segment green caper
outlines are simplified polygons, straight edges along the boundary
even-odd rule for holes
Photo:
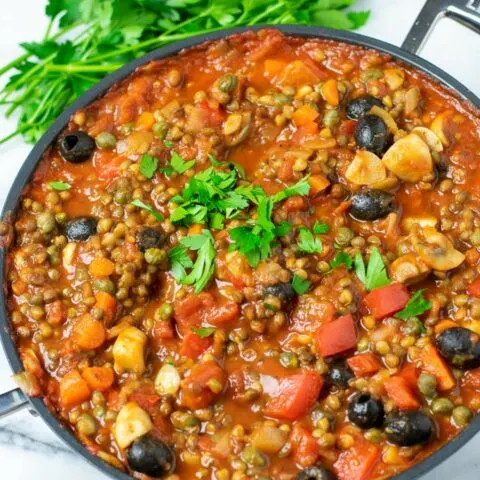
[[[167,125],[163,122],[158,122],[153,125],[152,130],[152,134],[153,132],[154,136],[162,140],[164,140],[167,134],[168,129]]]
[[[243,461],[249,465],[257,467],[264,467],[266,464],[266,460],[263,454],[251,445],[249,445],[241,452],[240,456]]]
[[[382,439],[382,434],[381,430],[375,428],[371,428],[365,432],[364,437],[369,441],[373,443],[380,443]]]
[[[145,251],[145,259],[148,264],[158,265],[162,263],[166,260],[167,255],[165,251],[161,249],[157,248],[150,248]]]
[[[94,280],[94,288],[98,291],[103,291],[113,295],[115,292],[115,286],[112,280],[111,280],[107,278],[99,278]]]
[[[443,414],[448,414],[453,410],[454,406],[453,402],[447,398],[437,398],[432,401],[431,408],[434,413],[445,415]]]
[[[232,74],[225,74],[225,75],[219,78],[218,81],[218,87],[221,91],[225,93],[229,93],[233,91],[236,87],[238,82],[238,77]]]
[[[279,357],[279,358],[281,365],[287,368],[297,368],[299,365],[299,361],[298,357],[295,353],[291,352],[282,352]]]
[[[56,223],[54,215],[50,212],[46,211],[37,216],[36,222],[37,220],[37,227],[44,233],[48,233],[52,232],[55,228],[56,227]]]
[[[383,71],[380,69],[376,68],[373,68],[362,71],[360,74],[360,79],[365,82],[371,80],[377,80],[383,77]]]
[[[432,375],[427,373],[423,373],[419,376],[417,384],[420,391],[424,397],[429,398],[433,398],[436,394],[437,382],[436,377]]]
[[[421,323],[417,317],[407,318],[406,324],[403,329],[404,332],[409,335],[415,336],[419,336],[421,332],[422,326],[421,328]]]
[[[114,135],[109,132],[102,132],[96,136],[95,139],[96,143],[99,148],[106,149],[111,149],[115,148],[117,141]]]
[[[76,425],[78,432],[86,436],[90,436],[96,433],[97,429],[97,425],[95,420],[93,416],[85,413],[79,416]]]
[[[353,231],[346,227],[340,227],[337,231],[335,238],[335,241],[340,245],[345,246],[343,245],[348,245],[355,235],[354,235]]]
[[[171,421],[175,428],[179,430],[186,431],[190,430],[194,428],[199,424],[199,420],[192,414],[185,412],[178,411],[174,411],[171,416]]]
[[[55,215],[55,220],[58,222],[56,223],[63,224],[67,219],[67,214],[64,212],[60,212]]]
[[[114,201],[119,204],[123,205],[128,203],[130,199],[130,192],[128,189],[124,188],[119,188],[114,194]]]
[[[157,321],[166,321],[170,319],[172,317],[173,313],[173,306],[169,303],[163,303],[161,306],[156,309],[154,315],[154,319]]]
[[[134,123],[130,122],[132,123],[127,123],[121,126],[120,129],[121,133],[126,136],[127,135],[128,135],[133,131],[134,127]]]
[[[333,128],[339,123],[340,119],[339,113],[337,109],[333,109],[331,110],[327,110],[324,115],[323,118],[323,122],[326,127],[331,129]]]
[[[290,103],[291,99],[292,98],[282,93],[278,93],[273,96],[273,99],[276,106],[282,106],[287,104]]]
[[[464,406],[461,405],[454,408],[452,412],[452,415],[455,422],[458,426],[464,426],[468,424],[471,420],[473,416],[473,415],[472,411],[468,408]]]

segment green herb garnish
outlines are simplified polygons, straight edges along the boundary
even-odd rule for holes
[[[139,166],[139,172],[148,179],[152,179],[158,167],[158,159],[148,154],[144,154],[141,159]]]
[[[198,328],[194,327],[191,327],[191,331],[197,335],[203,338],[205,338],[209,337],[214,334],[214,332],[217,330],[213,327],[202,327]]]
[[[72,186],[68,183],[61,181],[53,181],[48,183],[48,186],[53,189],[59,191],[65,191],[70,189],[71,187]]]
[[[399,312],[394,315],[403,320],[421,315],[427,311],[432,307],[432,303],[423,296],[424,288],[416,291],[410,299],[405,307]]]
[[[372,251],[369,259],[367,269],[360,253],[357,253],[354,259],[355,269],[356,275],[365,286],[368,291],[387,285],[391,283],[388,277],[385,265],[378,248],[374,248]]]
[[[284,200],[292,196],[298,195],[303,196],[308,195],[311,187],[309,181],[308,183],[309,176],[306,176],[294,185],[286,188],[273,196],[273,202],[276,203]]]
[[[336,268],[342,265],[343,265],[349,270],[352,268],[353,264],[353,257],[347,253],[343,251],[339,251],[334,258],[330,263],[331,268]]]
[[[214,272],[215,249],[213,235],[207,230],[203,230],[202,234],[195,234],[182,238],[177,245],[169,251],[168,256],[170,261],[172,273],[177,282],[182,284],[195,286],[195,293],[199,293],[204,289]],[[189,250],[197,254],[195,262],[192,261],[188,253]],[[187,269],[191,271],[188,274]]]
[[[329,232],[330,228],[328,225],[320,222],[316,221],[313,226],[312,230],[314,234],[325,234]]]
[[[174,171],[178,173],[178,174],[182,174],[184,173],[195,165],[195,160],[185,161],[178,153],[174,152],[172,152],[171,156],[170,165]]]
[[[323,248],[321,240],[316,236],[313,235],[312,231],[305,227],[301,227],[299,230],[298,241],[297,239],[297,244],[300,250],[307,253],[313,254],[322,252]]]
[[[311,284],[308,280],[304,279],[298,275],[294,274],[292,282],[292,286],[295,291],[298,295],[302,295],[303,294],[309,290],[311,286]]]
[[[151,214],[157,221],[162,222],[164,219],[163,215],[155,210],[151,205],[147,204],[142,201],[138,199],[131,201],[131,204],[144,210]]]

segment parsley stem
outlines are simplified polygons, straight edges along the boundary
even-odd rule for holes
[[[67,73],[86,72],[111,72],[116,70],[123,66],[121,63],[104,65],[99,64],[97,65],[84,65],[77,63],[71,63],[73,64],[63,65],[49,64],[45,66],[45,69],[50,72],[63,72]]]

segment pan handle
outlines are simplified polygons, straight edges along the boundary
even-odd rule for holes
[[[444,17],[449,17],[464,25],[480,34],[480,0],[427,0],[424,6],[420,12],[415,22],[402,45],[403,48],[412,53],[419,54],[431,33],[437,21]]]
[[[29,403],[27,398],[19,388],[0,394],[0,420],[8,415],[28,406]]]

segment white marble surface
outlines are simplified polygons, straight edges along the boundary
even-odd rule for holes
[[[99,480],[105,477],[75,455],[55,437],[40,420],[23,411],[0,421],[0,477],[16,480],[23,480],[37,478],[80,480],[86,478]],[[441,20],[421,55],[456,77],[480,96],[480,79],[478,67],[480,60],[480,39],[472,32],[455,24],[449,20]],[[41,38],[46,24],[43,12],[44,0],[13,0],[5,3],[0,19],[0,65],[6,64],[19,53],[18,42]],[[371,20],[361,33],[378,38],[396,45],[400,45],[423,4],[423,0],[359,0],[358,8],[370,8],[372,12]],[[480,448],[480,435],[476,436],[467,446],[422,479],[425,480],[440,480],[452,478],[458,480],[472,480],[480,478],[480,461],[478,455]],[[0,148],[0,204],[3,204],[8,189],[30,148],[19,139]],[[11,372],[2,352],[0,350],[0,393],[15,387],[10,377]],[[2,116],[0,120],[0,137],[14,129],[14,121],[5,121]]]

